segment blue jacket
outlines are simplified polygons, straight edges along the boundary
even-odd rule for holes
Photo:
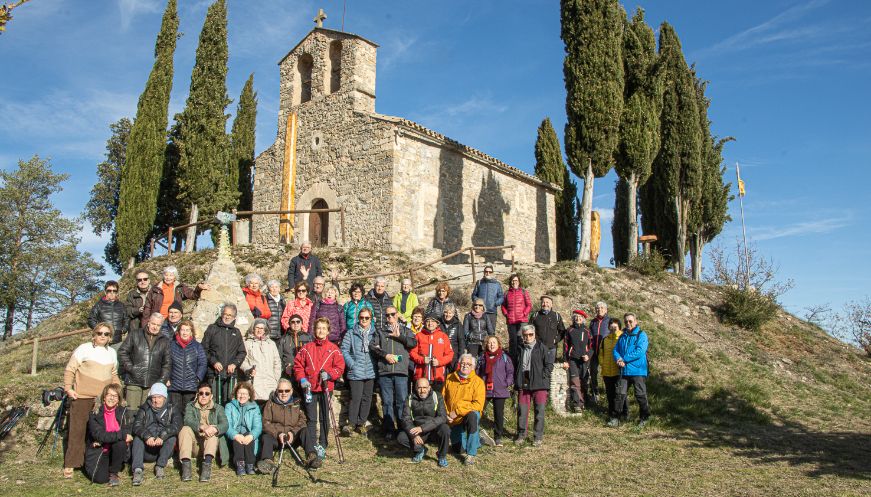
[[[482,278],[475,286],[471,296],[473,301],[478,298],[482,298],[485,303],[485,311],[489,314],[495,314],[497,310],[503,303],[504,297],[502,286],[498,280],[492,278],[488,279]]]
[[[646,333],[637,326],[636,327],[623,333],[619,338],[613,352],[613,356],[615,361],[622,359],[626,364],[622,371],[622,376],[648,376],[648,367],[647,354],[649,341]]]
[[[364,296],[361,300],[356,302],[352,300],[350,300],[344,304],[344,313],[346,324],[346,330],[351,330],[356,326],[358,313],[364,308],[367,308],[374,313],[372,305]]]
[[[171,360],[170,381],[169,391],[192,392],[196,391],[199,384],[204,378],[207,370],[207,359],[202,345],[194,339],[183,349],[177,342],[174,337],[170,344],[170,356]]]
[[[375,367],[375,362],[369,346],[376,338],[374,325],[370,325],[369,329],[365,331],[358,325],[345,334],[340,347],[346,364],[347,378],[350,380],[365,380],[376,378]]]
[[[242,406],[236,398],[228,403],[224,408],[228,423],[228,427],[226,434],[228,444],[232,444],[234,437],[239,434],[245,435],[250,433],[254,439],[254,453],[259,455],[259,438],[262,433],[262,418],[260,409],[256,402],[252,399]]]

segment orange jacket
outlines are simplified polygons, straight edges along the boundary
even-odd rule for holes
[[[447,413],[455,412],[458,416],[448,424],[453,425],[458,425],[462,423],[464,416],[473,411],[482,412],[485,400],[485,386],[484,382],[474,371],[465,379],[461,378],[456,371],[449,374],[443,388],[443,395],[445,404],[445,408]]]
[[[252,313],[255,314],[255,318],[269,319],[271,316],[271,311],[265,296],[261,291],[254,292],[251,288],[246,287],[242,289],[245,295],[246,301]],[[259,309],[260,313],[258,317],[255,312],[255,309]]]
[[[450,340],[446,334],[438,328],[431,333],[426,330],[416,334],[417,346],[411,349],[408,356],[415,365],[414,380],[424,377],[431,381],[444,381],[445,377],[445,366],[450,364],[453,359],[454,353],[451,347]],[[434,367],[428,367],[425,362],[430,352],[430,346],[432,346],[432,357],[436,358],[438,362],[438,366]]]

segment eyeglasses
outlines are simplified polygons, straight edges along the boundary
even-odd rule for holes
[[[491,270],[484,270],[485,275],[486,274],[493,273],[493,271]]]
[[[472,307],[485,307],[481,304],[476,304]]]
[[[393,317],[397,315],[397,313],[395,312],[391,313],[386,313],[384,314],[388,317]]]
[[[107,289],[106,291],[107,295],[109,293],[113,293],[117,294],[118,292],[118,290],[114,289]]]
[[[203,397],[208,397],[212,395],[211,392],[205,391],[201,391],[197,393],[198,396]]]
[[[275,391],[278,393],[281,394],[291,393],[293,391],[289,389],[280,389]]]
[[[369,316],[361,316],[358,318],[362,321],[367,321],[371,320],[371,317]]]
[[[137,283],[138,282],[149,281],[149,278],[147,277],[143,278],[136,278]]]
[[[291,324],[302,324],[302,321],[297,319],[295,319],[290,321]]]
[[[471,363],[462,363],[461,362],[460,367],[469,367],[469,368],[473,366]]]
[[[110,332],[97,332],[94,334],[95,336],[108,337],[112,335],[112,333]]]
[[[526,337],[530,337],[535,336],[535,333],[523,333],[522,336]]]
[[[297,290],[296,291],[297,294],[303,293],[305,293],[308,291],[302,288]]]

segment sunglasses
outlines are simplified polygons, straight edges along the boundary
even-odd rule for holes
[[[112,333],[108,332],[98,332],[94,334],[95,336],[108,337],[112,335]]]
[[[367,316],[361,316],[358,318],[362,321],[366,321],[371,320],[371,317]]]
[[[275,391],[280,394],[290,393],[293,391],[289,389],[281,389]]]
[[[493,271],[491,270],[485,270],[484,273],[486,274],[493,273]]]
[[[485,307],[481,304],[476,304],[472,307]]]
[[[105,291],[107,292],[105,293],[113,293],[117,294],[118,292],[118,290],[114,290],[110,289]]]
[[[208,397],[212,395],[211,392],[203,391],[199,392],[198,391],[197,395],[203,397]]]
[[[397,315],[397,313],[395,312],[391,313],[386,313],[384,314],[388,317],[393,317]]]
[[[295,292],[298,294],[302,293],[306,293],[308,291],[304,289],[299,289]]]
[[[145,278],[136,278],[137,283],[138,282],[149,281],[149,278],[147,277]]]
[[[525,333],[521,336],[527,337],[531,337],[536,335],[533,333]]]
[[[295,320],[297,319],[290,321],[291,324],[302,324],[302,321],[300,320]]]

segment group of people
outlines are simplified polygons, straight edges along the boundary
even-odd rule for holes
[[[566,369],[569,377],[569,409],[581,411],[599,402],[598,373],[603,377],[610,427],[627,418],[628,385],[633,386],[643,426],[649,416],[646,393],[648,339],[632,313],[624,316],[625,324],[608,316],[606,303],[599,302],[588,326],[586,311],[573,309],[568,327],[553,306],[553,297],[542,294],[537,310],[517,274],[511,275],[505,291],[488,264],[472,292],[471,308],[462,318],[447,283],[439,283],[425,307],[407,279],[402,281],[399,293],[388,295],[386,279],[378,277],[368,292],[358,283],[351,285],[346,303],[338,303],[339,289],[326,283],[320,262],[306,242],[289,266],[288,283],[292,293],[286,300],[276,279],[266,282],[257,274],[246,275],[243,293],[255,319],[244,335],[236,326],[237,306],[228,302],[198,342],[193,323],[184,319],[183,300],[197,298],[209,285],[188,286],[177,281],[178,271],[173,267],[164,268],[162,281],[152,286],[146,271],[136,273],[136,287],[120,303],[117,282],[109,281],[89,317],[93,339],[75,349],[64,373],[64,388],[69,400],[69,427],[63,474],[69,478],[80,467],[92,481],[120,485],[119,471],[129,461],[135,486],[143,482],[144,462],[155,461],[154,476],[161,479],[176,447],[183,481],[191,481],[195,462],[200,461],[199,481],[209,481],[215,459],[234,468],[239,476],[275,470],[275,450],[303,448],[305,465],[313,469],[321,466],[329,441],[331,397],[338,383],[349,395],[347,422],[340,430],[345,437],[367,432],[376,384],[383,408],[379,422],[383,437],[411,450],[413,463],[425,460],[428,443],[437,443],[436,464],[446,468],[451,448],[468,464],[474,464],[481,444],[503,447],[506,401],[514,396],[517,407],[516,445],[527,442],[529,410],[533,410],[532,445],[543,444],[545,414],[554,366]],[[487,404],[492,404],[493,437],[480,427]],[[508,350],[495,331],[500,311],[507,324]]]

